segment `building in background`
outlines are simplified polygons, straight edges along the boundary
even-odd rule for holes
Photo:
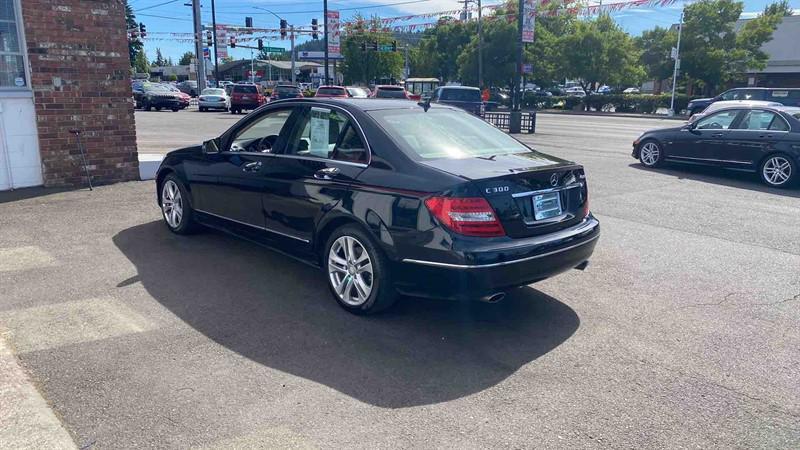
[[[763,87],[787,87],[800,88],[800,46],[797,41],[800,37],[800,16],[785,16],[774,32],[772,40],[764,44],[760,49],[770,56],[767,65],[763,70],[748,72],[748,85]],[[739,21],[738,27],[747,21]]]
[[[138,179],[138,163],[130,79],[128,44],[123,0],[0,0],[0,127],[0,190],[30,186],[80,186],[86,183],[76,139],[71,130],[81,130],[94,183],[104,183]]]

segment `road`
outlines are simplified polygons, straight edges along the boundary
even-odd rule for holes
[[[24,367],[80,448],[245,448],[268,447],[368,448],[800,448],[800,192],[764,189],[750,176],[703,170],[645,170],[629,157],[631,142],[642,129],[675,124],[651,119],[540,115],[537,135],[521,138],[542,150],[586,165],[593,209],[604,229],[591,266],[515,291],[499,305],[474,305],[407,299],[385,315],[358,318],[341,311],[329,296],[321,273],[257,246],[210,231],[186,238],[170,234],[159,220],[152,183],[123,183],[87,191],[23,193],[0,195],[0,325]],[[160,150],[210,138],[232,123],[229,114],[136,113],[141,149]]]

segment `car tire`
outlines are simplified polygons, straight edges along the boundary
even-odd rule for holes
[[[151,111],[152,108],[148,101],[145,103],[144,103],[142,107],[144,111]]]
[[[160,204],[164,221],[169,230],[177,234],[189,234],[196,230],[197,226],[194,220],[194,211],[190,203],[189,193],[179,178],[173,172],[164,178],[159,187],[160,193]]]
[[[390,307],[396,302],[398,295],[392,284],[387,259],[369,234],[357,225],[349,224],[336,229],[329,238],[322,256],[322,264],[329,288],[334,298],[341,307],[350,313],[364,315],[377,313]]]
[[[644,140],[639,147],[639,160],[645,167],[652,168],[658,167],[662,164],[664,157],[663,147],[656,140]]]
[[[230,114],[235,114],[237,113],[235,108],[230,108]]]
[[[203,107],[199,107],[199,111],[202,112],[206,112],[207,110],[207,109]]]
[[[173,113],[174,112],[177,112],[181,109],[179,108],[172,108]]]
[[[795,185],[798,179],[798,164],[791,156],[781,153],[769,155],[763,160],[759,168],[759,174],[763,183],[768,186],[778,188],[786,188]]]
[[[155,109],[157,111],[161,111],[162,109],[162,107],[158,106],[156,106]]]

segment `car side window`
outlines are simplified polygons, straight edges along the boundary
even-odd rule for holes
[[[291,116],[293,109],[289,108],[267,112],[238,133],[231,142],[229,151],[234,152],[250,152],[271,153],[278,145],[279,137],[283,128]]]
[[[331,158],[340,135],[346,126],[348,121],[347,117],[339,111],[323,107],[309,107],[303,111],[288,139],[286,154],[292,155],[325,158]]]
[[[751,110],[746,113],[741,121],[735,128],[745,130],[763,130],[784,131],[788,131],[788,124],[776,114],[770,111],[756,110]]]
[[[362,163],[367,163],[368,159],[368,152],[356,128],[351,121],[349,121],[343,132],[338,143],[333,151],[332,158],[336,160],[349,162]]]
[[[697,123],[696,129],[705,130],[705,129],[716,130],[729,129],[738,114],[740,110],[725,110],[700,119]]]

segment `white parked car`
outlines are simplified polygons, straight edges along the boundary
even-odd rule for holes
[[[711,104],[704,110],[691,116],[688,123],[692,123],[707,115],[723,108],[735,106],[753,106],[778,107],[785,106],[782,103],[759,100],[730,100],[728,101],[719,101]]]
[[[212,109],[216,109],[226,111],[229,109],[229,97],[224,88],[208,88],[203,90],[198,100],[199,111],[203,112]]]
[[[567,96],[585,97],[586,95],[585,91],[580,87],[576,86],[568,88],[564,91]]]
[[[638,94],[640,93],[640,89],[635,87],[629,87],[631,88],[627,88],[622,92],[625,94]]]

